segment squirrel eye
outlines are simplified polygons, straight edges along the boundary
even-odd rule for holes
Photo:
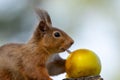
[[[59,32],[57,31],[55,32],[54,33],[55,38],[56,37],[60,37],[61,36]]]

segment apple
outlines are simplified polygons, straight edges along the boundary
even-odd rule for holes
[[[70,53],[70,54],[67,58],[65,66],[67,75],[67,77],[72,78],[77,78],[91,76],[99,75],[101,71],[101,63],[99,57],[92,51],[88,49],[79,49],[77,50],[76,50]]]

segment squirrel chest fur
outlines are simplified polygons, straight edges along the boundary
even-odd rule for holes
[[[53,80],[48,76],[51,75],[56,75],[65,72],[65,60],[60,57],[57,53],[58,53],[62,52],[66,50],[73,44],[73,40],[63,31],[52,26],[52,23],[49,15],[45,10],[37,9],[36,8],[36,12],[40,18],[39,24],[34,32],[32,37],[27,43],[21,44],[13,43],[4,45],[0,47],[0,80]]]

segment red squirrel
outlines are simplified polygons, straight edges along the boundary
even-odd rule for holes
[[[59,29],[52,26],[52,25],[51,19],[47,11],[40,9],[36,9],[36,13],[37,13],[40,19],[39,23],[32,36],[30,40],[26,43],[20,44],[16,43],[12,43],[4,45],[0,47],[0,80],[52,80],[49,75],[56,75],[65,72],[65,60],[61,58],[58,54],[58,53],[63,52],[69,48],[73,43],[74,42],[72,38],[68,36],[65,32]]]

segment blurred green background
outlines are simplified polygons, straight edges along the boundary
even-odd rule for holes
[[[120,78],[120,27],[120,0],[0,0],[0,45],[13,42],[17,43],[26,42],[31,36],[35,28],[39,21],[39,17],[35,14],[34,9],[36,6],[44,9],[48,11],[52,19],[53,25],[63,30],[67,33],[73,38],[75,42],[73,46],[69,49],[72,51],[75,50],[79,48],[87,48],[92,50],[97,53],[101,60],[102,66],[102,70],[101,75],[104,79],[105,80],[119,80]],[[61,80],[65,78],[65,74],[61,74],[61,75],[53,77],[51,77],[55,80]],[[64,52],[65,53],[59,54],[62,56],[61,57],[65,58],[69,55],[68,54]]]

